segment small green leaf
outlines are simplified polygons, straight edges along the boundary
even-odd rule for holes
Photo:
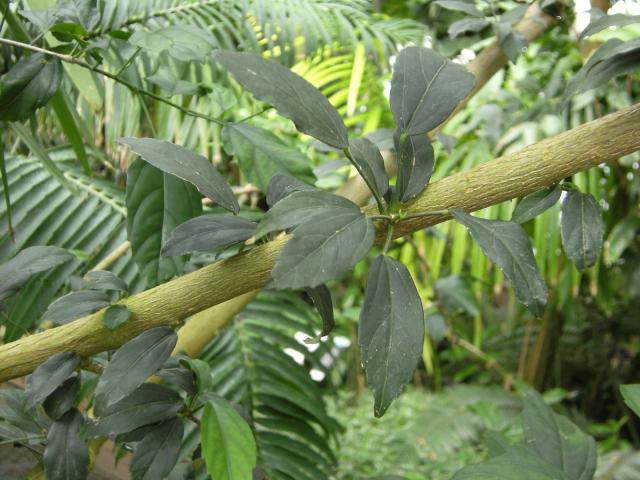
[[[391,402],[400,394],[405,384],[410,381],[422,353],[425,332],[424,317],[421,299],[409,272],[403,264],[389,257],[382,255],[376,259],[371,268],[366,287],[363,307],[361,312],[358,334],[363,362],[368,384],[373,390],[375,400],[374,413],[376,417],[383,416]]]
[[[483,13],[476,8],[474,0],[436,0],[432,3],[442,7],[446,9],[457,11],[461,11],[470,15],[477,17],[484,17]]]
[[[146,331],[126,343],[116,351],[111,361],[104,370],[95,391],[95,399],[96,409],[98,413],[124,398],[132,392],[161,367],[170,355],[177,342],[177,336],[171,328],[165,327],[158,327]]]
[[[299,191],[311,191],[316,189],[312,186],[307,184],[295,178],[285,174],[275,174],[272,179],[267,190],[266,201],[269,207],[273,207],[276,203],[292,193]]]
[[[636,23],[640,23],[640,15],[611,14],[613,15],[604,15],[593,21],[583,30],[578,39],[580,43],[587,37],[610,27],[615,26],[619,27]]]
[[[222,133],[225,150],[229,153],[234,155],[238,162],[240,169],[247,179],[263,191],[266,191],[273,176],[279,173],[289,174],[306,182],[312,183],[316,180],[310,165],[310,159],[297,149],[290,147],[270,131],[244,123],[239,124],[228,124],[223,128]]]
[[[27,119],[39,108],[45,105],[59,88],[62,78],[62,67],[60,61],[56,58],[48,57],[41,53],[37,53],[21,58],[0,80],[0,120],[7,121],[19,121]]]
[[[452,315],[462,311],[473,317],[477,316],[480,312],[477,303],[476,299],[468,285],[457,275],[444,277],[437,280],[435,286],[439,299],[445,307]]]
[[[511,221],[488,220],[472,216],[461,209],[453,209],[449,211],[454,219],[466,226],[475,240],[490,259],[501,268],[514,287],[516,295],[520,301],[526,305],[535,316],[543,316],[549,290],[540,273],[533,253],[529,237],[519,224]]]
[[[280,255],[272,272],[275,285],[277,289],[314,287],[340,276],[353,268],[366,254],[372,246],[375,236],[375,228],[370,219],[358,211],[350,211],[346,209],[339,209],[330,211],[321,217],[314,217],[313,221],[302,224],[293,230],[293,239],[289,240]]]
[[[76,377],[69,378],[52,393],[49,395],[43,403],[43,407],[47,415],[53,420],[58,420],[65,414],[75,406],[80,390],[80,379]]]
[[[521,224],[526,222],[534,218],[553,206],[560,198],[562,192],[558,186],[554,186],[539,191],[529,195],[520,200],[512,214],[511,220]]]
[[[67,352],[63,352],[52,356],[34,370],[34,371],[27,379],[25,390],[28,406],[32,407],[40,403],[45,399],[76,371],[80,362],[79,358],[75,353]]]
[[[247,240],[253,235],[256,228],[256,224],[244,218],[218,214],[209,214],[200,216],[189,220],[175,228],[163,246],[162,251],[162,256],[179,256],[194,252],[204,252],[224,247]]]
[[[47,436],[46,446],[43,457],[43,462],[46,479],[84,480],[87,478],[89,465],[89,451],[80,434],[80,430],[84,423],[84,418],[78,410],[72,409],[52,425]]]
[[[429,182],[434,166],[435,161],[433,148],[429,138],[425,135],[418,135],[414,136],[402,135],[397,130],[394,140],[399,161],[399,168],[396,186],[400,200],[404,202],[416,197],[425,189]]]
[[[202,455],[205,461],[208,473],[217,480],[243,480],[252,478],[252,473],[256,463],[256,446],[252,431],[247,423],[228,402],[222,399],[216,399],[207,401],[200,426],[202,437]]]
[[[385,169],[384,160],[377,146],[371,141],[366,138],[351,139],[349,148],[354,162],[359,172],[369,185],[377,191],[371,192],[382,198],[389,188],[389,179]]]
[[[446,120],[456,107],[471,91],[475,82],[474,76],[462,66],[454,63],[431,49],[411,46],[402,50],[396,60],[391,85],[390,100],[393,113],[399,130],[409,135],[420,135],[429,132]]]
[[[489,21],[485,19],[473,18],[465,18],[451,23],[448,29],[448,33],[451,38],[454,39],[461,35],[465,33],[472,32],[478,32],[490,25]]]
[[[223,177],[217,171],[208,159],[178,145],[165,141],[148,138],[125,137],[120,139],[119,142],[128,146],[134,152],[139,155],[147,162],[166,173],[173,175],[194,185],[204,195],[220,206],[236,214],[239,212],[239,206],[231,188]]]
[[[42,317],[42,321],[50,321],[58,325],[66,324],[72,321],[90,314],[107,306],[110,302],[109,295],[102,291],[75,291],[67,294],[59,298],[52,303]]]
[[[126,282],[110,271],[98,270],[93,270],[84,275],[84,288],[92,290],[100,290],[127,291],[128,287]]]
[[[274,61],[267,60],[256,54],[225,51],[217,51],[214,58],[225,67],[243,87],[250,91],[260,100],[274,106],[280,114],[292,120],[298,130],[336,148],[343,149],[348,147],[348,136],[346,126],[337,111],[320,91],[304,79],[287,68]]]
[[[105,326],[110,330],[114,330],[127,321],[131,316],[131,312],[125,305],[121,304],[115,304],[109,306],[106,310],[103,316],[102,321]]]
[[[320,285],[316,287],[305,289],[307,295],[311,298],[323,321],[323,327],[319,335],[315,337],[305,339],[304,342],[307,344],[319,343],[321,338],[328,335],[332,331],[335,324],[331,294],[326,285]]]
[[[153,480],[165,478],[172,470],[178,460],[184,432],[184,421],[177,417],[152,427],[140,442],[136,444],[130,467],[131,475],[133,480]]]
[[[626,404],[636,415],[640,416],[640,384],[629,384],[620,386],[620,391]]]
[[[593,266],[596,262],[602,249],[604,238],[604,230],[605,226],[597,200],[591,195],[572,190],[567,195],[562,204],[561,214],[561,237],[565,252],[578,269],[582,270]]]
[[[72,254],[61,248],[53,246],[37,246],[26,248],[20,251],[14,258],[0,265],[0,301],[1,301],[13,294],[35,274],[49,270],[69,261],[75,258]]]
[[[192,359],[187,357],[180,360],[180,365],[190,370],[195,376],[196,380],[197,392],[200,393],[204,392],[210,389],[212,385],[211,368],[208,363],[198,359]]]

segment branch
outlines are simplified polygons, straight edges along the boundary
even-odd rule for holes
[[[290,236],[284,236],[239,255],[224,260],[122,300],[132,313],[132,318],[115,331],[111,331],[102,324],[103,310],[54,329],[28,336],[0,347],[0,382],[26,374],[55,353],[70,351],[86,356],[116,348],[143,331],[158,326],[175,324],[191,315],[264,286],[279,255]],[[566,177],[640,150],[640,103],[588,123],[525,148],[515,154],[507,155],[481,165],[469,171],[452,175],[430,185],[423,194],[406,207],[407,214],[456,208],[473,211],[514,198],[523,196],[557,183]],[[416,218],[396,225],[394,236],[401,236],[447,220],[445,215]],[[379,238],[384,237],[385,231],[378,231]]]

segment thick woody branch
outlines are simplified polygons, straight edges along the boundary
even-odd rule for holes
[[[172,325],[196,313],[265,286],[279,254],[290,237],[284,236],[239,255],[216,263],[121,301],[132,311],[132,318],[115,331],[111,331],[102,324],[103,310],[60,327],[26,337],[0,347],[0,382],[29,373],[51,355],[64,351],[74,351],[83,357],[118,347],[134,336],[147,329],[164,325]],[[490,161],[469,171],[450,176],[429,186],[424,193],[408,206],[407,213],[441,210],[455,207],[473,211],[514,198],[529,194],[579,172],[604,162],[613,161],[624,155],[640,150],[640,103],[525,148],[519,152]],[[419,218],[399,224],[396,228],[397,235],[404,235],[447,220],[447,215]]]

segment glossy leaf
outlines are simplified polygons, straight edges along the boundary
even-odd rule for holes
[[[206,463],[208,473],[217,480],[240,480],[252,478],[252,473],[256,463],[256,446],[252,431],[247,423],[228,402],[222,399],[216,399],[207,401],[200,426],[202,437],[202,455]]]
[[[594,266],[601,252],[604,240],[604,230],[605,226],[597,200],[591,195],[572,190],[567,195],[562,204],[561,227],[561,236],[563,246],[567,255],[578,269],[582,270]]]
[[[115,304],[110,306],[106,309],[102,319],[103,324],[110,330],[114,330],[127,321],[131,316],[131,312],[125,305],[121,304]]]
[[[361,311],[358,335],[362,358],[368,385],[373,389],[375,398],[374,413],[376,417],[383,416],[391,402],[400,394],[403,388],[411,379],[422,352],[425,330],[421,299],[409,272],[403,264],[389,257],[382,255],[376,259],[371,268],[367,282],[363,306]]]
[[[434,166],[434,151],[430,141],[426,135],[409,136],[405,135],[403,136],[398,131],[394,137],[399,163],[399,168],[396,186],[400,200],[404,202],[413,198],[420,194],[427,186],[431,176]]]
[[[305,223],[293,229],[293,239],[289,240],[280,255],[272,272],[276,288],[293,288],[314,287],[340,276],[353,268],[366,254],[373,245],[375,229],[371,220],[358,211],[350,211],[345,208],[335,211],[329,211],[324,216],[315,218],[312,222]]]
[[[27,379],[25,393],[28,399],[26,403],[30,406],[34,406],[42,402],[76,371],[80,363],[80,358],[74,353],[68,352],[64,352],[53,355],[42,364],[36,368],[32,374]]]
[[[361,175],[367,182],[367,184],[373,187],[377,196],[383,197],[389,188],[389,179],[385,169],[384,160],[377,146],[371,141],[366,138],[357,138],[350,140],[349,146],[352,157],[357,169]]]
[[[253,235],[256,228],[256,224],[244,218],[218,214],[210,214],[201,216],[188,220],[175,228],[163,246],[162,251],[162,256],[178,256],[196,252],[203,252],[232,245],[247,240]]]
[[[171,471],[178,460],[184,432],[184,421],[180,418],[176,417],[151,428],[141,441],[136,444],[130,467],[132,479],[137,480],[153,480],[165,478]]]
[[[563,471],[569,480],[592,480],[595,471],[597,458],[596,441],[566,418],[555,414],[544,402],[539,394],[534,391],[530,391],[524,403],[523,416],[523,424],[525,439],[528,447],[539,454],[541,458]]]
[[[336,148],[343,149],[348,147],[348,136],[346,126],[337,111],[323,94],[307,81],[287,68],[274,61],[267,60],[256,54],[225,51],[217,51],[214,58],[227,69],[243,87],[250,91],[260,100],[274,106],[280,114],[292,120],[298,130]]]
[[[490,220],[474,217],[460,209],[453,209],[449,211],[453,217],[468,228],[472,236],[486,254],[495,264],[501,268],[513,286],[518,299],[527,306],[531,313],[539,317],[543,314],[547,300],[548,292],[547,286],[542,277],[533,254],[530,239],[519,224],[509,221]]]
[[[0,121],[18,121],[26,119],[38,109],[46,104],[59,88],[62,78],[62,67],[59,59],[49,57],[41,53],[35,53],[20,59],[0,80]]]
[[[75,406],[80,390],[80,379],[76,377],[69,378],[52,393],[49,395],[43,403],[43,407],[46,413],[51,419],[56,420],[60,419],[65,414]]]
[[[169,327],[158,327],[146,331],[132,339],[117,350],[101,376],[95,391],[95,402],[98,413],[119,401],[131,393],[160,368],[170,355],[177,341],[177,334]]]
[[[474,76],[462,66],[454,63],[431,49],[411,46],[402,50],[396,60],[391,85],[390,100],[393,113],[400,132],[410,135],[418,135],[427,133],[445,121],[461,100],[467,96],[475,84]]]
[[[521,200],[518,203],[512,214],[511,220],[518,223],[524,223],[534,218],[553,206],[560,199],[561,193],[561,189],[555,186],[536,192],[525,197]]]
[[[230,186],[209,160],[203,156],[196,154],[181,146],[165,141],[148,138],[141,138],[128,137],[119,139],[120,143],[124,144],[150,164],[164,172],[175,176],[194,185],[204,195],[223,208],[237,214],[239,210],[239,206]]]
[[[269,184],[266,195],[266,202],[271,209],[278,201],[297,191],[304,191],[315,190],[314,187],[295,178],[285,174],[275,174],[272,178]]]
[[[238,162],[241,171],[246,176],[247,180],[262,190],[266,191],[273,176],[279,173],[289,174],[306,182],[313,183],[315,179],[308,157],[298,150],[289,146],[270,131],[244,123],[238,124],[228,124],[222,129],[223,140],[226,151],[234,155]]]
[[[53,246],[37,246],[23,249],[12,259],[0,265],[0,301],[1,301],[13,294],[35,274],[49,270],[73,259],[73,255],[61,248]]]
[[[98,270],[93,270],[84,275],[84,288],[92,290],[127,291],[128,287],[126,282],[110,271]]]
[[[318,219],[327,216],[331,213],[360,213],[359,207],[349,200],[325,191],[316,190],[310,191],[305,190],[292,193],[276,203],[263,217],[255,231],[255,237],[259,238],[273,231],[288,229],[304,223],[314,222]]]
[[[629,384],[620,386],[620,391],[627,406],[638,416],[640,416],[640,384]]]
[[[72,409],[57,421],[52,424],[48,434],[43,459],[44,470],[47,478],[52,479],[79,480],[85,480],[88,474],[89,462],[89,451],[80,434],[80,430],[84,423],[83,415],[77,409]]]
[[[328,335],[332,331],[335,324],[331,294],[326,285],[320,285],[316,287],[304,289],[313,302],[321,317],[323,322],[323,326],[321,332],[315,337],[311,337],[304,340],[306,344],[310,344],[319,343],[321,338]]]
[[[468,285],[457,275],[444,277],[437,280],[435,286],[439,299],[450,313],[455,314],[462,311],[473,317],[480,314],[476,299]]]
[[[88,315],[109,305],[110,301],[109,295],[102,291],[78,291],[69,293],[59,298],[52,303],[42,317],[42,321],[50,321],[58,325],[65,324]]]

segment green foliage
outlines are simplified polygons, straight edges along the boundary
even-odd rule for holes
[[[604,223],[601,215],[600,208],[595,198],[589,194],[585,194],[572,190],[567,195],[562,204],[562,219],[561,228],[563,245],[568,256],[580,270],[593,266],[597,260],[603,245]]]
[[[89,449],[81,437],[80,431],[84,423],[83,415],[77,409],[72,409],[53,423],[47,436],[47,446],[44,451],[43,460],[44,468],[47,478],[63,478],[71,480],[82,480],[86,478],[89,466]]]

